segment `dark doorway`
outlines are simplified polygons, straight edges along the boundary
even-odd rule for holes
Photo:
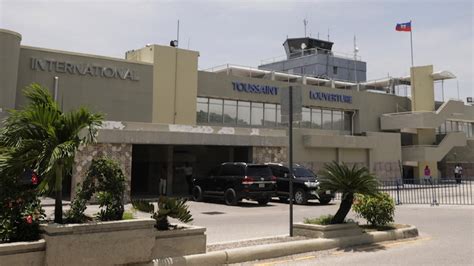
[[[159,196],[159,175],[161,167],[165,166],[168,184],[167,189],[168,195],[183,196],[188,194],[189,187],[185,175],[185,165],[189,164],[192,168],[193,177],[206,175],[214,167],[223,162],[252,162],[252,151],[251,147],[217,146],[193,145],[134,145],[132,153],[132,166],[131,193],[132,197],[150,197],[154,198]]]

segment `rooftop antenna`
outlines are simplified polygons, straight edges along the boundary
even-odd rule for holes
[[[330,41],[330,30],[328,27],[328,33],[327,38],[328,36],[328,41]]]
[[[320,38],[319,35],[319,31],[317,34],[317,38],[319,39]]]
[[[458,100],[460,100],[459,84],[459,80],[457,79],[456,79],[457,85],[457,92]]]
[[[357,75],[357,54],[359,50],[359,48],[357,46],[356,39],[356,35],[354,35],[354,78],[356,85],[357,91],[359,91],[359,85]]]
[[[307,37],[306,30],[308,21],[306,18],[303,20],[304,28],[304,37]]]
[[[190,38],[188,38],[187,50],[188,49],[189,51],[190,43]]]
[[[180,46],[179,45],[179,30],[180,26],[179,19],[177,21],[177,43],[176,47]]]

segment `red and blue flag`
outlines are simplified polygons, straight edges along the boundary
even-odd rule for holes
[[[411,32],[411,20],[410,22],[404,23],[397,23],[396,27],[396,31],[402,31]]]

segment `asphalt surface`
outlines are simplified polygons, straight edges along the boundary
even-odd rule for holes
[[[236,265],[280,266],[285,265],[411,265],[474,265],[474,206],[436,206],[432,207],[428,205],[406,205],[396,207],[396,223],[412,224],[418,227],[421,236],[416,239],[379,243],[372,245],[300,254],[289,257],[283,257],[270,260],[251,262]]]

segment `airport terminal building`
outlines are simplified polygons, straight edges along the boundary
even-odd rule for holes
[[[225,161],[264,162],[287,162],[288,146],[287,114],[288,86],[294,87],[296,110],[301,117],[294,125],[294,161],[310,168],[317,172],[328,162],[335,161],[365,165],[381,179],[419,179],[425,166],[429,166],[433,176],[438,178],[453,177],[453,165],[460,163],[464,169],[464,176],[474,176],[474,106],[465,105],[463,101],[451,100],[442,103],[434,101],[434,81],[453,77],[448,71],[434,71],[432,66],[412,67],[410,76],[366,82],[366,63],[339,57],[332,53],[328,43],[309,38],[289,39],[284,43],[289,47],[294,43],[308,42],[300,49],[287,49],[287,59],[254,68],[226,65],[205,71],[198,70],[199,52],[169,46],[151,45],[126,52],[124,59],[54,50],[21,45],[21,34],[0,28],[0,118],[6,117],[8,109],[18,109],[26,103],[21,91],[29,84],[38,83],[49,88],[64,111],[83,106],[105,115],[106,121],[99,133],[97,144],[81,148],[76,157],[73,172],[67,187],[74,191],[76,183],[81,181],[88,166],[93,158],[105,154],[118,160],[123,167],[128,181],[127,196],[158,196],[158,173],[161,166],[166,166],[169,192],[174,195],[185,194],[187,187],[182,167],[186,162],[191,164],[195,175],[203,175],[218,164]],[[396,96],[394,88],[401,84],[410,85],[411,97]]]

